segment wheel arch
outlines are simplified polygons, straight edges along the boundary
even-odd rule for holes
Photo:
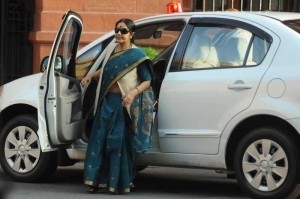
[[[38,111],[36,107],[26,104],[16,104],[6,108],[2,111],[0,113],[0,132],[8,121],[9,121],[13,118],[20,115],[27,115],[27,114],[35,116],[37,118]],[[58,162],[59,166],[69,166],[74,164],[75,162],[76,161],[71,161],[68,156],[64,154],[66,154],[66,150],[64,149],[60,149],[57,151],[58,155]]]
[[[7,107],[1,111],[0,116],[0,129],[2,129],[7,122],[13,118],[19,115],[27,114],[31,114],[36,116],[37,118],[37,108],[27,104],[15,104],[8,107]]]
[[[228,170],[233,170],[234,154],[237,146],[240,140],[251,130],[255,128],[257,128],[265,126],[271,126],[277,128],[285,129],[287,131],[285,132],[290,132],[288,136],[291,138],[296,145],[295,145],[300,151],[300,147],[296,142],[300,143],[300,136],[294,127],[286,121],[281,118],[276,117],[271,115],[258,115],[247,118],[236,126],[232,132],[228,141],[226,148],[226,155],[225,157],[226,163]]]

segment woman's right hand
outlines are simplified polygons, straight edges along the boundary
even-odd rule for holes
[[[93,76],[93,74],[89,74],[85,76],[81,81],[81,83],[82,87],[86,87],[89,86],[90,82],[91,83]]]

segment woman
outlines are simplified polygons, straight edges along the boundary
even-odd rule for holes
[[[88,185],[87,192],[95,192],[102,188],[107,188],[108,191],[114,193],[128,193],[133,186],[132,182],[135,176],[135,152],[145,152],[150,147],[150,136],[152,124],[153,102],[153,94],[150,86],[152,78],[151,67],[151,62],[144,52],[136,47],[132,42],[135,30],[135,25],[133,21],[129,19],[121,19],[116,23],[115,30],[115,34],[116,44],[108,46],[106,58],[101,69],[83,78],[82,82],[83,86],[88,86],[93,78],[99,78],[99,85],[100,91],[96,95],[96,100],[95,105],[97,109],[95,114],[93,126],[86,154],[84,184]]]

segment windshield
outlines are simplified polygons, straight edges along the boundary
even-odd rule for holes
[[[284,24],[297,32],[300,33],[300,19],[295,19],[297,20],[291,20],[283,21]]]

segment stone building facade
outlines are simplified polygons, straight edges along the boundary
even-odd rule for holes
[[[2,0],[0,3],[0,20],[1,24],[0,33],[0,85],[29,74],[40,72],[40,63],[43,57],[49,55],[54,38],[61,22],[62,17],[66,11],[71,10],[78,12],[82,16],[84,24],[80,47],[89,43],[105,33],[113,29],[115,23],[118,19],[126,17],[134,20],[152,15],[165,14],[167,10],[167,4],[174,0],[74,0]],[[206,11],[223,11],[229,8],[235,8],[244,11],[273,10],[279,11],[300,12],[300,0],[176,0],[178,3],[182,3],[183,12]]]
[[[43,57],[48,56],[51,49],[51,46],[62,19],[63,14],[68,10],[72,10],[77,12],[82,16],[84,25],[80,45],[81,47],[89,43],[105,33],[113,29],[116,21],[121,18],[130,18],[134,20],[152,15],[165,14],[167,5],[171,0],[153,0],[149,1],[145,0],[35,0],[34,29],[29,35],[29,39],[33,44],[33,73],[38,72],[40,63]]]

